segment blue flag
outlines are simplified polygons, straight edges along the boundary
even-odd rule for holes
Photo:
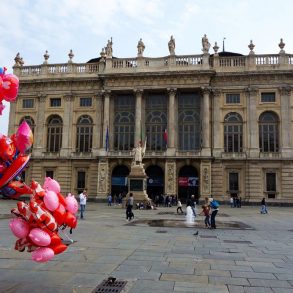
[[[109,135],[108,126],[107,126],[105,142],[105,150],[108,151],[109,149]]]

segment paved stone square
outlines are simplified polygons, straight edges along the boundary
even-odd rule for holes
[[[21,253],[14,250],[15,239],[8,226],[10,209],[16,205],[16,201],[0,200],[0,292],[92,292],[102,281],[110,276],[128,282],[122,292],[136,293],[159,292],[165,293],[174,292],[293,292],[293,208],[271,207],[267,215],[260,214],[258,207],[231,208],[227,206],[221,206],[217,219],[219,224],[217,230],[204,229],[203,217],[199,217],[196,227],[188,228],[183,225],[184,215],[176,215],[176,207],[153,210],[134,210],[135,218],[130,223],[125,220],[125,210],[118,206],[109,207],[100,203],[88,203],[84,220],[79,220],[78,227],[71,236],[76,242],[69,246],[68,250],[47,263],[35,263],[30,260],[30,254],[26,252]],[[157,225],[151,226],[149,220],[158,220],[154,223],[164,223],[161,227]],[[199,230],[198,236],[193,234]]]

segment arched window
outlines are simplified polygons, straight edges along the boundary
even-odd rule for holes
[[[134,145],[134,141],[135,119],[135,100],[133,96],[125,95],[120,95],[115,98],[114,105],[114,150],[129,150],[133,149]]]
[[[192,94],[186,93],[184,94],[180,94],[178,104],[178,120],[179,150],[199,150],[201,146],[201,133],[200,110],[200,96],[197,94]]]
[[[239,114],[235,112],[232,112],[227,114],[224,120],[224,148],[225,152],[242,152],[243,150],[243,122],[242,118]]]
[[[149,96],[146,100],[146,123],[147,145],[147,149],[158,151],[165,150],[167,146],[166,145],[167,142],[164,139],[164,133],[167,126],[167,99],[165,95],[158,95],[154,94]]]
[[[20,121],[19,125],[24,121],[26,121],[28,125],[29,125],[31,129],[33,134],[34,134],[35,124],[35,123],[33,118],[29,116],[27,116],[23,117]]]
[[[260,152],[278,152],[279,150],[279,127],[278,123],[279,121],[278,117],[275,113],[271,112],[265,112],[260,115],[259,122],[259,144]]]
[[[47,131],[47,151],[50,152],[59,152],[61,148],[62,142],[62,133],[63,123],[61,118],[57,115],[53,115],[48,118]]]
[[[79,152],[91,152],[92,144],[92,143],[93,123],[91,117],[87,115],[82,115],[78,120],[77,124],[76,143],[76,151]]]

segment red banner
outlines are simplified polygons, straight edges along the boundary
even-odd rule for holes
[[[190,177],[180,177],[178,178],[179,186],[188,186],[188,178]]]

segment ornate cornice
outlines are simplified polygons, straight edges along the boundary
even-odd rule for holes
[[[175,96],[177,92],[177,88],[167,88],[167,91],[169,95],[174,95]]]

